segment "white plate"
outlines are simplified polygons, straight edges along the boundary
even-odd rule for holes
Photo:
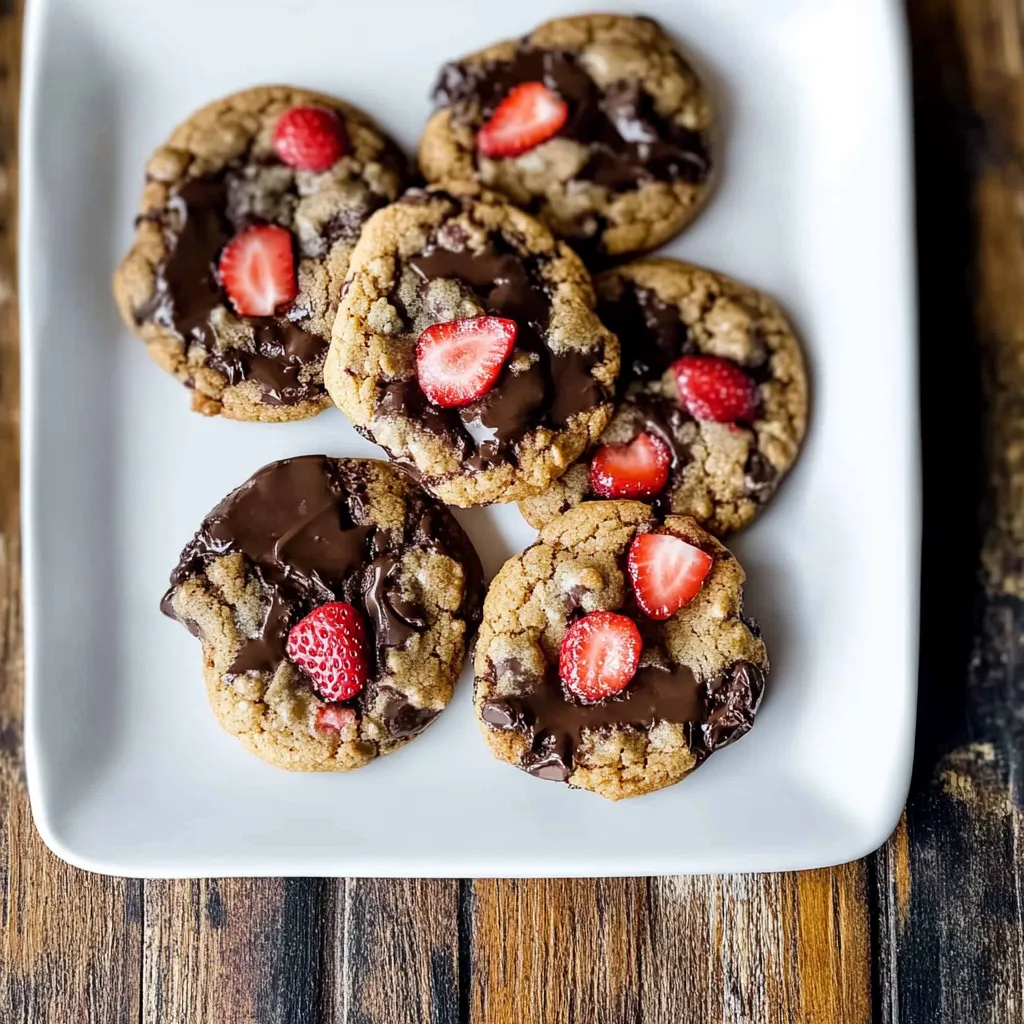
[[[897,821],[908,787],[916,689],[919,497],[908,95],[904,30],[896,0],[647,0],[639,5],[684,39],[716,87],[728,141],[722,186],[706,214],[666,251],[724,269],[780,296],[806,338],[813,379],[813,419],[805,454],[765,517],[734,545],[749,573],[748,608],[762,623],[772,659],[770,689],[754,731],[677,787],[618,805],[537,780],[491,758],[472,718],[468,672],[448,712],[414,744],[351,775],[296,775],[269,768],[219,729],[205,702],[197,643],[157,605],[180,549],[215,502],[266,461],[300,453],[375,454],[335,410],[298,425],[266,426],[207,420],[188,412],[188,394],[155,366],[115,317],[108,277],[130,241],[145,159],[173,125],[211,98],[250,84],[281,80],[334,92],[365,108],[411,149],[429,112],[429,90],[441,62],[580,7],[561,0],[474,1],[176,0],[172,7],[126,0],[35,0],[28,9],[24,62],[21,227],[24,512],[27,664],[26,759],[34,817],[45,842],[62,858],[92,870],[142,876],[272,875],[559,876],[796,869],[853,859],[880,845]],[[515,507],[459,513],[491,572],[533,538]]]

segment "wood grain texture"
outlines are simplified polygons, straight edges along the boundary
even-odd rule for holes
[[[200,1021],[229,1021],[233,1024],[314,1024],[328,1018],[331,994],[323,987],[330,982],[332,965],[322,963],[323,950],[335,947],[336,883],[328,880],[292,879],[231,879],[225,880],[146,882],[142,1018],[143,1024],[193,1024]]]
[[[473,887],[470,958],[472,973],[469,1019],[476,1024],[510,1024],[514,1022],[612,1024],[641,1019],[639,960],[647,935],[646,887],[642,879],[612,880],[529,880],[477,881]]]
[[[607,880],[479,882],[474,886],[470,1020],[487,1024],[644,1021],[659,1024],[699,1024],[711,1020],[732,1024],[869,1024],[871,1017],[870,933],[867,868],[862,863],[831,870],[784,875]]]
[[[1020,771],[1024,754],[1024,678],[1019,663],[1024,620],[1024,43],[1022,9],[1015,0],[910,0],[916,106],[921,317],[921,381],[925,500],[920,693],[915,778],[903,825],[875,860],[879,947],[877,979],[879,1021],[1017,1022],[1024,1019],[1024,953]]]
[[[333,1014],[325,1019],[350,1024],[458,1024],[463,1019],[462,976],[464,968],[460,963],[460,882],[440,880],[351,880],[347,882],[337,930],[342,939],[333,959],[337,994]]]

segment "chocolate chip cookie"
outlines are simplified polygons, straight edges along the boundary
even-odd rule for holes
[[[443,67],[435,88],[436,111],[429,120],[419,146],[419,165],[428,181],[477,180],[531,211],[590,259],[627,254],[657,247],[682,229],[697,214],[709,192],[713,170],[712,141],[713,112],[700,80],[658,24],[649,18],[595,14],[549,21],[523,38],[499,43]]]
[[[622,363],[616,412],[596,447],[541,494],[519,502],[526,520],[538,528],[561,512],[591,498],[636,498],[652,502],[658,512],[691,516],[716,536],[725,536],[750,522],[774,493],[797,456],[807,427],[808,386],[800,343],[776,303],[762,293],[712,271],[670,259],[649,258],[608,271],[595,278],[600,318],[621,338]]]
[[[628,500],[587,503],[554,519],[541,532],[537,543],[504,564],[489,589],[475,655],[475,709],[484,735],[495,756],[543,779],[563,781],[613,800],[647,793],[678,782],[716,751],[750,730],[764,689],[769,660],[755,624],[744,616],[742,602],[743,569],[729,551],[688,517],[670,516],[660,521],[645,504]]]
[[[210,104],[185,121],[149,159],[134,244],[114,275],[114,294],[124,322],[143,339],[153,360],[192,390],[192,407],[198,412],[244,420],[280,421],[310,417],[330,405],[322,380],[322,366],[350,253],[364,221],[373,211],[394,199],[407,182],[407,162],[396,146],[361,111],[331,96],[286,86],[266,86],[240,92]]]
[[[370,218],[352,255],[324,373],[329,394],[360,431],[415,473],[422,484],[446,503],[465,506],[512,500],[540,491],[565,470],[604,429],[612,413],[612,393],[619,367],[618,342],[596,317],[591,279],[577,255],[534,219],[491,193],[415,189]]]
[[[419,734],[447,706],[460,671],[468,639],[479,621],[483,591],[482,569],[474,549],[451,513],[395,467],[379,461],[308,456],[270,463],[230,494],[207,516],[175,568],[161,608],[201,639],[208,697],[220,724],[254,753],[274,765],[292,770],[337,771],[359,767],[379,755],[389,753]]]

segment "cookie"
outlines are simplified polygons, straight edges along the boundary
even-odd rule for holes
[[[540,218],[590,260],[638,252],[660,246],[693,219],[709,194],[713,168],[712,143],[713,111],[700,80],[658,24],[649,18],[595,14],[549,21],[521,39],[502,42],[443,67],[433,93],[437,108],[427,124],[419,146],[419,165],[428,182],[475,180],[501,192]]]
[[[709,270],[670,259],[648,258],[606,272],[595,279],[599,316],[622,340],[622,368],[616,412],[596,447],[543,493],[519,502],[524,517],[537,528],[567,509],[594,497],[650,499],[659,512],[691,516],[714,535],[722,537],[748,524],[772,496],[796,458],[805,435],[808,407],[808,387],[801,345],[777,304],[763,293]],[[748,410],[708,407],[699,392],[721,397],[722,382],[735,383],[751,397]],[[628,488],[634,471],[647,469],[661,457],[664,471],[641,490]],[[619,463],[622,479],[603,488],[595,479],[603,459]],[[678,361],[685,357],[690,372],[705,373],[704,377],[684,377],[685,399],[678,386]],[[645,451],[624,448],[639,439],[656,458],[642,459]]]
[[[255,754],[277,767],[307,771],[340,771],[358,767],[405,744],[421,732],[449,703],[469,638],[479,620],[484,587],[481,566],[472,545],[450,512],[416,486],[402,470],[380,461],[307,456],[270,463],[216,505],[182,553],[161,607],[202,641],[207,696],[221,725]],[[330,679],[308,666],[303,644],[319,642],[309,629],[328,635],[324,616],[344,610],[354,628],[338,642],[342,646],[355,634],[361,650],[352,656],[364,676],[354,696],[351,677],[343,677],[351,650],[320,650]]]
[[[414,472],[423,485],[447,504],[466,506],[513,500],[539,491],[564,471],[605,428],[612,412],[612,393],[619,366],[617,339],[596,318],[591,280],[579,258],[537,221],[493,194],[416,189],[371,217],[353,253],[323,376],[331,396],[361,432]]]
[[[744,616],[742,602],[743,569],[729,551],[686,516],[658,520],[647,505],[626,500],[584,504],[551,521],[535,544],[503,565],[489,589],[475,654],[475,710],[484,735],[495,756],[543,779],[563,781],[613,800],[648,793],[680,781],[716,751],[750,730],[764,689],[769,660],[755,624]],[[617,640],[612,624],[634,634],[633,672],[622,672],[623,650],[613,644],[602,652],[580,647],[572,635],[597,622],[589,640]],[[594,685],[594,665],[599,677],[611,674],[618,690],[603,698],[591,688],[588,700],[579,696],[580,678]],[[651,595],[690,599],[667,618],[659,618],[675,606],[650,607]],[[689,577],[689,590],[679,590],[679,565],[696,566],[702,575]]]
[[[328,95],[285,86],[267,86],[242,91],[210,104],[182,123],[149,159],[134,243],[114,275],[113,291],[124,322],[142,338],[155,362],[192,390],[192,409],[242,420],[279,421],[311,417],[330,405],[322,380],[322,366],[349,257],[363,223],[372,212],[395,198],[407,182],[407,163],[395,144],[361,111]]]

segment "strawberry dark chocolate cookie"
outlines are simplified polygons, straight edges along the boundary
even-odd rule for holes
[[[688,517],[656,517],[649,506],[633,501],[603,501],[584,504],[550,521],[535,544],[503,565],[488,591],[475,656],[475,709],[483,733],[495,756],[543,779],[566,782],[613,800],[645,794],[680,781],[716,751],[750,730],[764,690],[769,660],[755,624],[744,616],[742,601],[743,570],[732,554]]]
[[[331,404],[323,386],[322,367],[351,250],[368,215],[397,196],[406,183],[407,162],[396,146],[362,112],[330,96],[284,86],[267,86],[236,93],[205,107],[177,128],[149,160],[134,244],[114,275],[114,294],[125,322],[144,340],[152,359],[192,390],[192,407],[199,412],[245,420],[281,421],[312,416]]]
[[[414,472],[424,486],[447,503],[462,506],[514,500],[544,489],[598,437],[611,416],[614,385],[619,366],[618,342],[596,317],[591,280],[578,256],[534,219],[493,194],[414,189],[370,219],[353,253],[323,376],[332,398],[361,432]]]
[[[483,593],[482,571],[475,550],[450,512],[395,467],[379,461],[308,456],[271,463],[230,494],[209,514],[181,556],[162,606],[202,641],[207,695],[221,725],[261,758],[284,769],[335,772],[358,767],[377,756],[391,752],[419,734],[449,703],[469,639],[479,620]]]
[[[723,536],[748,524],[771,497],[796,458],[805,433],[807,416],[807,381],[800,344],[777,305],[766,295],[714,272],[669,259],[652,258],[633,262],[597,276],[598,315],[620,338],[622,363],[616,412],[597,445],[542,494],[519,501],[526,520],[536,527],[587,499],[635,499],[651,502],[659,513],[691,516],[716,536]]]
[[[708,193],[712,175],[711,131],[713,115],[700,81],[659,25],[649,18],[596,14],[550,21],[520,40],[502,42],[443,67],[435,89],[437,109],[426,126],[419,148],[420,167],[429,181],[478,181],[501,192],[535,214],[589,257],[615,256],[656,247],[681,230],[699,211]]]

